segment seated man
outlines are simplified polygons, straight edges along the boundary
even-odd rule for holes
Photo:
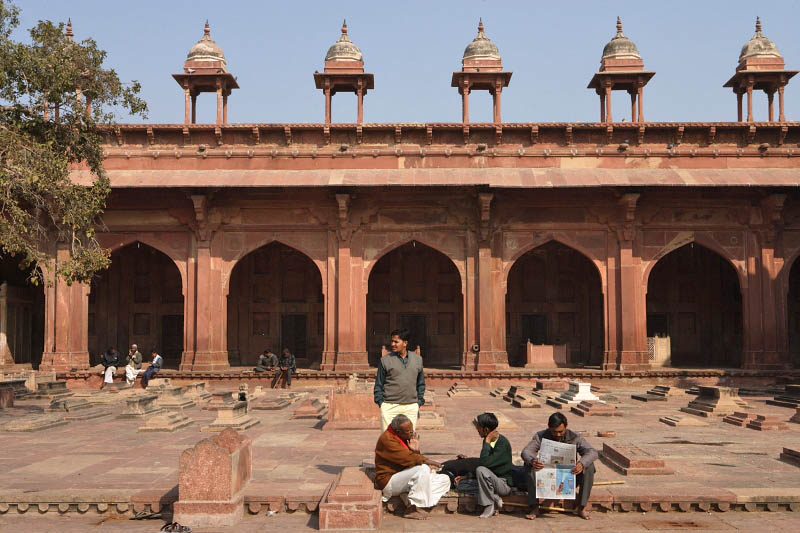
[[[152,361],[149,367],[145,371],[142,378],[142,386],[145,390],[147,388],[149,381],[154,375],[160,371],[163,365],[163,359],[158,353],[156,349],[152,349]]]
[[[103,389],[105,385],[113,383],[113,378],[116,371],[121,362],[119,354],[114,347],[110,347],[101,357],[101,362],[104,367],[104,380],[99,389]]]
[[[551,414],[548,420],[548,428],[537,432],[530,443],[523,449],[521,454],[528,478],[528,497],[529,511],[525,518],[533,520],[539,516],[538,501],[536,497],[535,483],[536,471],[541,470],[545,465],[538,460],[538,454],[543,438],[558,442],[575,445],[580,458],[572,472],[576,477],[576,486],[580,489],[576,503],[575,514],[586,520],[590,518],[589,513],[585,511],[591,492],[595,470],[593,463],[598,457],[598,453],[587,441],[583,436],[567,429],[567,417],[559,412]]]
[[[264,372],[269,371],[276,367],[278,363],[278,359],[276,355],[272,353],[270,349],[265,349],[263,353],[259,357],[257,365],[254,369],[255,372]]]
[[[459,455],[457,460],[444,462],[442,470],[447,470],[456,474],[455,483],[465,478],[466,470],[474,471],[478,484],[478,503],[485,508],[479,518],[490,518],[499,512],[503,505],[502,497],[509,494],[513,485],[511,477],[512,467],[512,450],[509,440],[497,431],[498,423],[497,417],[492,413],[486,413],[480,415],[472,422],[483,441],[479,458],[468,458],[463,455]]]
[[[296,372],[296,361],[294,356],[288,348],[284,348],[278,362],[278,368],[272,382],[271,386],[273,390],[283,377],[285,385],[283,388],[291,388],[291,377],[292,373]]]
[[[404,517],[418,520],[427,519],[427,514],[419,512],[417,508],[427,508],[435,506],[441,497],[450,490],[450,477],[432,472],[440,464],[420,454],[419,442],[411,421],[407,416],[401,414],[394,417],[391,423],[378,439],[375,452],[376,484],[382,491],[383,501],[387,501],[393,496],[400,496],[406,506]]]

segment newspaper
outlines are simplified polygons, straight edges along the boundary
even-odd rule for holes
[[[545,465],[543,469],[536,472],[536,497],[547,499],[575,499],[575,476],[571,471],[577,463],[576,445],[556,442],[548,439],[542,439],[539,454],[539,460]]]

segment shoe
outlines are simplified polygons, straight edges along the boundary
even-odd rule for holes
[[[491,504],[487,506],[486,506],[483,511],[479,517],[480,518],[490,518],[494,516],[495,514],[495,504]]]

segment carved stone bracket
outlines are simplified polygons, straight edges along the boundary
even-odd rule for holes
[[[539,129],[538,125],[535,125],[531,126],[531,144],[533,145],[537,144],[539,137]]]
[[[223,221],[220,219],[213,222],[210,213],[209,204],[213,193],[211,194],[191,194],[190,197],[193,205],[195,218],[192,228],[195,232],[197,239],[202,242],[206,242],[210,241],[213,234],[220,226]]]
[[[616,230],[618,238],[621,242],[632,242],[635,238],[637,228],[635,222],[637,204],[640,197],[640,193],[628,193],[622,195],[619,201],[621,209],[621,224],[615,225],[612,229]]]
[[[762,231],[766,243],[773,244],[777,235],[784,225],[784,221],[783,210],[787,195],[783,194],[773,194],[762,199],[760,203],[763,215],[764,227]]]
[[[479,228],[480,240],[484,242],[489,240],[490,230],[491,208],[490,210],[492,200],[494,195],[491,193],[478,193],[479,211],[479,220],[480,224]]]

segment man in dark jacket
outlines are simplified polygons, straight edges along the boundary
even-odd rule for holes
[[[288,348],[284,348],[278,362],[278,368],[272,382],[271,387],[275,388],[277,384],[282,377],[286,378],[286,387],[291,388],[291,377],[292,373],[296,372],[296,363],[295,358]]]
[[[464,478],[468,471],[474,471],[478,484],[478,503],[485,508],[479,518],[490,518],[499,512],[503,505],[502,497],[509,494],[513,485],[512,478],[512,451],[510,443],[506,437],[498,432],[497,428],[499,423],[495,414],[486,412],[480,415],[474,420],[473,424],[482,440],[482,446],[479,458],[468,458],[464,455],[459,454],[457,460],[444,462],[442,472],[450,471],[456,474],[455,481],[457,482]]]
[[[532,520],[539,516],[538,503],[535,487],[536,472],[542,469],[545,465],[537,459],[542,439],[546,439],[567,444],[574,444],[580,459],[571,472],[576,475],[576,486],[580,488],[576,505],[575,514],[586,520],[590,518],[589,513],[585,511],[592,488],[595,469],[593,463],[599,457],[598,453],[587,441],[583,436],[567,429],[567,417],[560,412],[556,412],[549,417],[547,429],[537,432],[530,443],[523,449],[521,455],[524,462],[528,480],[528,502],[530,508],[526,518]]]
[[[118,367],[121,363],[119,354],[114,347],[110,347],[101,357],[101,363],[104,367],[104,380],[99,389],[103,389],[105,385],[113,383],[113,377]]]

